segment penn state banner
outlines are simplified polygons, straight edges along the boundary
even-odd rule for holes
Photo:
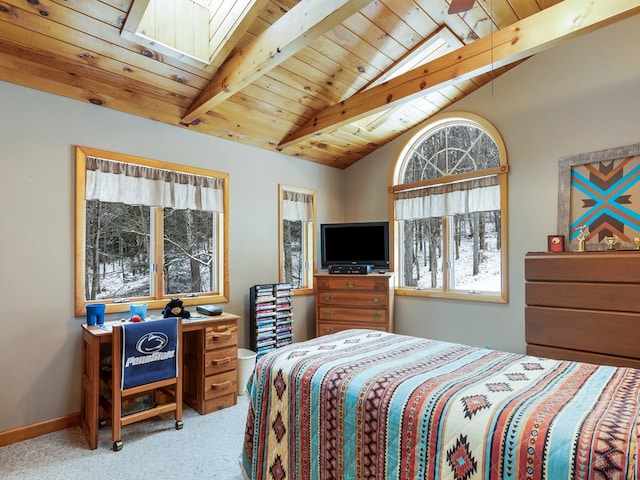
[[[168,318],[166,319],[156,320],[137,323],[127,323],[122,326],[122,389],[127,389],[154,382],[176,377],[177,373],[178,337],[178,318]]]

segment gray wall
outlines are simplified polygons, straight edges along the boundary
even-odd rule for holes
[[[80,318],[73,317],[74,261],[74,145],[80,145],[229,172],[231,189],[230,234],[231,299],[224,310],[246,316],[248,287],[277,280],[277,183],[283,183],[317,190],[318,223],[346,220],[376,220],[389,218],[387,190],[390,169],[400,144],[398,139],[347,170],[340,171],[71,100],[0,82],[0,130],[2,137],[0,155],[4,184],[0,190],[1,264],[0,288],[6,305],[0,323],[2,330],[0,337],[0,431],[60,417],[79,411],[80,359]],[[557,161],[563,156],[640,142],[640,63],[636,49],[640,42],[640,16],[542,53],[460,102],[455,108],[483,115],[499,129],[506,143],[510,162],[509,229],[509,304],[495,305],[396,296],[397,332],[516,351],[524,351],[524,303],[523,260],[525,252],[546,249],[546,235],[556,233]],[[308,295],[294,299],[296,341],[314,335],[314,298]],[[244,326],[240,338],[244,346],[249,342]]]
[[[187,164],[230,173],[230,302],[222,307],[227,311],[244,316],[240,328],[240,346],[248,346],[247,317],[249,287],[255,284],[278,281],[278,183],[317,190],[318,222],[339,221],[343,218],[343,175],[342,171],[140,118],[6,83],[0,82],[0,129],[2,141],[0,157],[4,187],[0,189],[1,265],[0,287],[4,300],[0,339],[0,431],[72,414],[80,410],[81,318],[74,318],[74,146],[80,145],[171,162]],[[294,299],[294,336],[297,341],[314,336],[315,298],[311,295]]]
[[[636,17],[579,38],[537,55],[456,104],[454,109],[482,115],[497,128],[506,144],[509,166],[509,304],[501,305],[396,296],[396,332],[524,353],[524,256],[527,251],[546,251],[547,235],[556,234],[557,206],[558,160],[562,157],[636,143],[640,143],[640,60],[637,49],[640,44],[640,17]],[[387,190],[390,172],[406,134],[345,171],[345,184],[351,186],[345,193],[345,215],[347,219],[389,219]]]

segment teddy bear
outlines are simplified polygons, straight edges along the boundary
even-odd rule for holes
[[[186,319],[190,318],[190,312],[184,309],[182,300],[178,299],[172,299],[165,307],[163,311],[163,318],[178,317]]]

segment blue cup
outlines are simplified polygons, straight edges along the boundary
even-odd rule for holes
[[[98,303],[96,304],[86,304],[87,320],[87,326],[103,325],[104,323],[105,304]]]
[[[130,318],[131,318],[135,315],[136,315],[140,316],[142,320],[145,320],[147,311],[147,303],[131,303],[130,306]]]

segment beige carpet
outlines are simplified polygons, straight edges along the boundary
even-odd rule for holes
[[[111,431],[108,426],[100,430],[98,450],[90,450],[78,426],[0,448],[0,479],[7,480],[40,479],[81,480],[116,480],[212,479],[219,480],[243,480],[239,462],[242,448],[248,403],[247,396],[238,396],[238,405],[203,416],[186,407],[183,416],[184,429],[175,431],[172,415],[123,427],[123,437],[124,448],[117,453],[112,450]]]

